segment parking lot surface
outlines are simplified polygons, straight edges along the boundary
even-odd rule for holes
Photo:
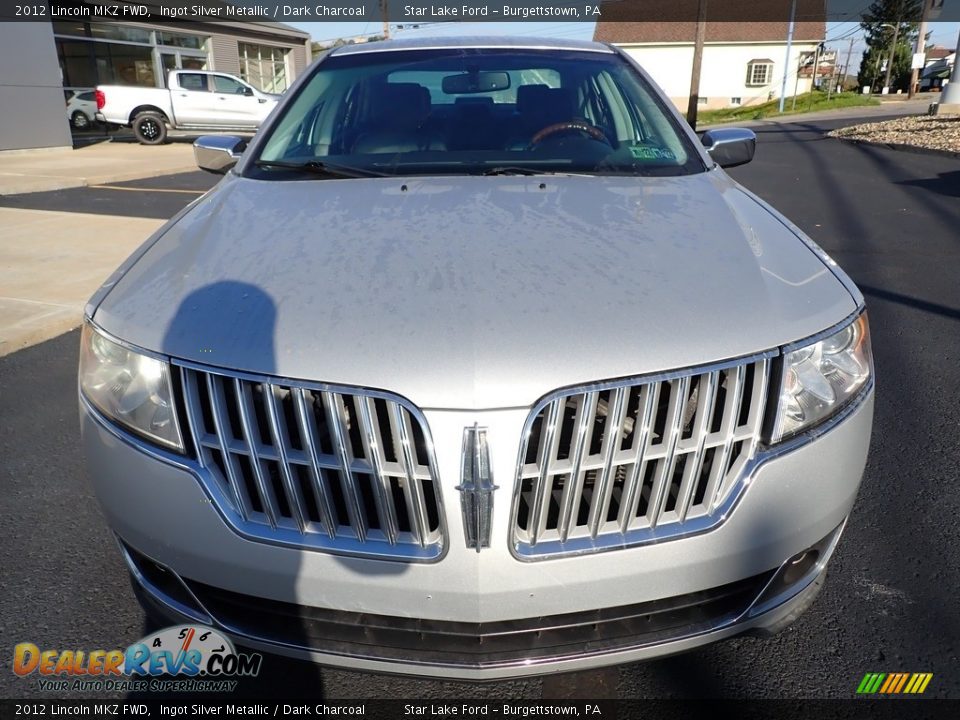
[[[960,584],[959,406],[956,389],[960,380],[960,168],[955,160],[841,143],[824,135],[840,121],[803,121],[758,127],[757,160],[730,173],[789,217],[828,251],[858,283],[867,298],[877,370],[876,416],[871,454],[860,493],[819,600],[797,623],[772,640],[740,638],[673,658],[590,673],[490,684],[436,682],[344,672],[266,656],[260,677],[240,683],[238,694],[251,697],[409,697],[428,698],[651,697],[850,698],[866,672],[933,672],[926,696],[960,698],[960,624],[955,593]],[[13,644],[28,641],[47,648],[109,649],[126,646],[143,635],[144,624],[111,535],[100,518],[80,462],[75,377],[78,336],[76,331],[0,359],[0,564],[0,697],[41,696],[34,678],[18,679],[9,671]],[[212,175],[190,174],[124,184],[139,189],[87,188],[2,199],[1,205],[90,213],[122,206],[125,214],[167,218],[216,180]]]

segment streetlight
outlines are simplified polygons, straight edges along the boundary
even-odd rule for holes
[[[878,75],[882,72],[889,69],[890,63],[888,62],[882,62],[879,52],[875,55],[874,64],[874,71],[872,75],[872,87],[876,86]],[[881,23],[878,27],[887,27],[895,29],[895,26],[889,23]],[[887,75],[887,84],[889,84],[889,75]]]
[[[893,39],[891,45],[890,54],[887,66],[884,86],[887,90],[889,92],[894,59],[899,32],[899,19],[898,17],[896,25],[885,23],[881,23],[881,27],[889,27],[894,29]]]

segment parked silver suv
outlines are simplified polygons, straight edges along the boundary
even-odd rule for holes
[[[833,261],[791,224],[719,168],[750,161],[756,138],[747,130],[717,130],[697,139],[642,70],[617,49],[602,44],[499,39],[370,43],[336,49],[300,78],[253,141],[207,137],[196,144],[200,164],[226,177],[154,235],[112,276],[87,305],[80,361],[81,422],[90,478],[146,608],[173,621],[206,622],[251,647],[367,670],[481,679],[589,668],[677,652],[745,632],[771,633],[797,617],[815,596],[858,490],[871,432],[874,378],[863,297]]]

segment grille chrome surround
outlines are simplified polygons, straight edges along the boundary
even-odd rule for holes
[[[420,410],[400,396],[362,388],[315,384],[241,373],[177,362],[188,424],[199,464],[207,471],[205,483],[219,509],[241,533],[251,539],[348,555],[421,562],[438,561],[445,553],[445,529],[436,460],[428,425]]]
[[[519,454],[511,519],[511,550],[519,560],[533,560],[616,549],[704,532],[722,523],[746,486],[761,437],[774,351],[759,355],[710,366],[652,376],[604,382],[556,391],[539,401],[528,416]]]

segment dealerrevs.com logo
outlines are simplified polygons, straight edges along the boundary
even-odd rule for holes
[[[232,691],[237,684],[236,677],[254,677],[260,672],[262,655],[238,653],[229,639],[214,629],[201,625],[180,625],[166,628],[143,638],[123,650],[76,650],[40,649],[36,644],[28,642],[18,643],[14,649],[13,672],[21,677],[36,676],[38,689],[46,691],[64,690],[97,692],[110,690],[129,691],[160,691],[215,692]]]

